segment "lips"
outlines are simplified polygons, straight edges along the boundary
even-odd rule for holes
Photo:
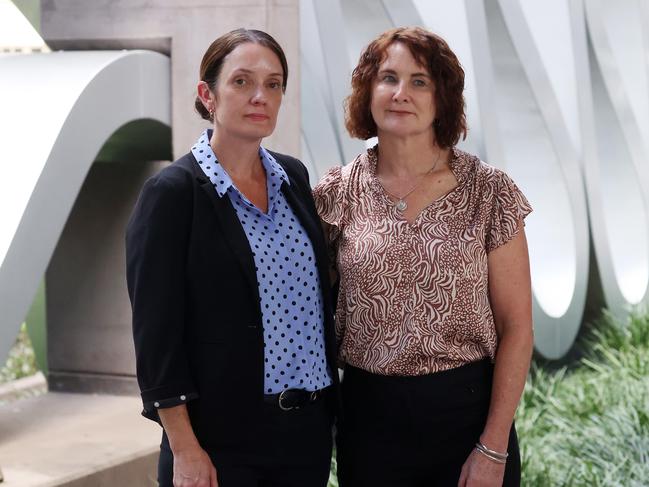
[[[254,113],[252,114],[248,114],[244,116],[254,121],[264,121],[269,119],[270,117],[267,115],[259,113]]]
[[[413,114],[412,112],[397,110],[388,110],[388,112],[397,115],[409,115]]]

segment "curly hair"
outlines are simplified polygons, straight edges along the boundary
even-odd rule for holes
[[[441,37],[425,29],[418,27],[402,27],[388,30],[370,43],[361,54],[359,61],[352,74],[352,93],[345,101],[345,119],[346,127],[351,136],[365,140],[377,135],[377,127],[370,110],[372,87],[380,65],[385,58],[388,47],[395,42],[400,42],[407,46],[413,56],[422,66],[426,67],[435,85],[436,117],[432,125],[436,142],[442,148],[452,148],[461,138],[466,138],[467,129],[463,91],[464,87],[464,71],[457,57]]]

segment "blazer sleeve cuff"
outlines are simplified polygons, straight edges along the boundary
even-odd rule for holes
[[[147,418],[160,423],[157,411],[160,409],[169,408],[184,404],[190,401],[197,399],[200,395],[191,387],[186,387],[184,391],[181,387],[162,387],[143,391],[141,394],[143,405],[142,415]]]

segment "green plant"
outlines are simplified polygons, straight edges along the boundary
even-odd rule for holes
[[[33,349],[24,324],[23,323],[16,341],[10,352],[4,367],[0,368],[0,383],[2,383],[32,375],[38,371],[36,364]]]
[[[532,367],[517,414],[517,422],[520,438],[523,467],[523,486],[645,486],[649,478],[649,316],[635,313],[623,324],[607,315],[588,332],[580,344],[584,354],[577,366],[551,371],[536,363]]]

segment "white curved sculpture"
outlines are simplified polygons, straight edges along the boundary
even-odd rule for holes
[[[46,270],[49,261],[74,202],[89,169],[103,145],[117,129],[130,122],[147,119],[170,126],[170,67],[168,58],[156,53],[144,51],[96,51],[0,56],[0,132],[2,138],[0,156],[0,364],[4,361]]]
[[[580,167],[580,155],[575,142],[578,136],[579,116],[575,99],[576,83],[574,71],[564,66],[574,67],[570,18],[567,3],[556,0],[542,4],[511,0],[487,1],[487,13],[495,73],[495,84],[498,103],[494,108],[499,114],[505,168],[524,189],[535,209],[528,221],[527,231],[530,242],[530,256],[534,297],[535,344],[538,351],[548,358],[559,358],[569,350],[579,330],[584,309],[589,272],[589,248],[588,215]]]
[[[622,317],[631,306],[647,301],[649,297],[649,47],[643,39],[649,39],[649,30],[640,1],[628,0],[612,3],[599,0],[590,0],[585,3],[585,16],[592,48],[584,47],[584,55],[590,58],[589,82],[586,90],[580,94],[580,100],[589,122],[585,127],[584,148],[588,155],[583,159],[592,225],[591,229],[605,297],[611,312]]]

